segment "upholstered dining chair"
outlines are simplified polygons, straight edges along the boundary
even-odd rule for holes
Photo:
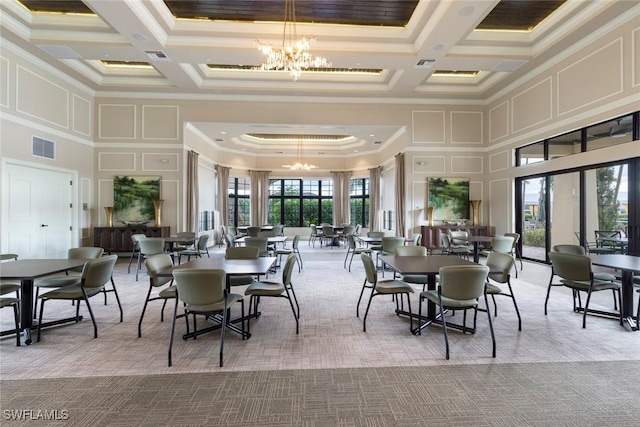
[[[317,226],[314,224],[309,225],[310,231],[308,243],[308,246],[312,246],[315,247],[315,242],[320,236]]]
[[[296,258],[295,260],[298,265],[298,269],[300,274],[302,267],[302,262],[301,255],[299,249],[299,245],[300,235],[298,234],[294,236],[292,243],[292,248],[281,248],[275,250],[274,254],[278,259],[277,266],[280,267],[281,265],[281,260],[283,256],[287,256],[290,254],[294,254]]]
[[[176,296],[176,288],[172,285],[173,281],[173,277],[159,277],[158,272],[169,269],[173,267],[173,262],[169,254],[157,254],[148,257],[145,261],[145,266],[149,276],[149,287],[140,317],[138,325],[138,337],[141,337],[141,327],[143,319],[147,306],[150,301],[161,300],[163,301],[160,318],[162,323],[164,320],[164,310],[168,299],[174,299]],[[154,289],[159,290],[156,295],[152,297],[151,294]]]
[[[520,270],[523,270],[523,264],[522,255],[520,251],[519,240],[520,242],[520,233],[504,233],[504,236],[511,237],[514,239],[512,246],[511,254],[515,259],[520,261]],[[516,278],[518,277],[517,267],[515,263],[514,263]]]
[[[178,258],[178,264],[181,264],[181,256],[187,256],[187,261],[189,261],[191,257],[201,257],[205,254],[210,258],[208,247],[209,234],[204,234],[199,236],[195,247],[189,247],[185,249],[181,250],[177,252]]]
[[[174,250],[177,252],[183,251],[188,249],[192,249],[196,248],[194,243],[184,242],[177,242],[174,246]],[[184,231],[182,232],[178,232],[176,233],[176,237],[180,237],[185,238],[192,239],[196,237],[196,233],[194,232],[188,231]]]
[[[252,237],[258,237],[259,234],[261,230],[262,229],[258,226],[251,226],[247,228],[247,236]]]
[[[236,247],[226,247],[225,256],[228,259],[258,259],[260,252],[260,248],[253,246],[240,246]],[[227,277],[227,279],[229,286],[239,286],[251,284],[254,280],[254,277],[250,275],[235,275]]]
[[[579,255],[552,251],[548,253],[552,266],[551,281],[555,275],[559,276],[561,284],[573,290],[573,309],[575,312],[583,310],[583,319],[582,326],[586,329],[586,318],[592,293],[605,290],[612,290],[618,295],[618,304],[621,308],[621,285],[618,281],[613,282],[595,279],[592,269],[591,260],[588,255]],[[581,305],[581,300],[576,306],[576,298],[580,292],[587,292],[587,298],[583,309]],[[619,310],[619,321],[622,326],[623,323],[622,312]],[[545,315],[546,313],[546,300],[545,302]]]
[[[244,241],[246,246],[251,246],[259,248],[259,257],[265,257],[269,256],[268,238],[264,237],[251,237],[247,236]]]
[[[172,349],[179,301],[184,304],[184,311],[187,324],[187,332],[189,327],[188,318],[189,313],[193,315],[194,333],[194,340],[197,335],[196,315],[209,316],[215,314],[221,314],[222,318],[221,329],[219,366],[223,368],[223,355],[225,331],[229,323],[228,318],[230,309],[235,303],[241,302],[242,330],[242,339],[245,339],[244,318],[244,300],[242,295],[228,292],[226,288],[226,276],[224,270],[218,269],[177,269],[173,272],[176,288],[176,295],[168,351],[168,366],[172,366]]]
[[[6,280],[2,280],[0,283],[0,295],[4,295],[15,292],[16,294],[16,298],[20,299],[20,293],[21,287],[20,283],[15,282]],[[14,261],[18,259],[18,255],[11,253],[6,253],[4,254],[0,254],[0,262],[9,261],[13,260]]]
[[[139,250],[139,243],[138,245],[139,240],[147,238],[146,234],[138,233],[134,234],[133,233],[131,237],[132,243],[132,250],[129,261],[128,268],[128,274],[130,274],[130,269],[133,259],[138,256]]]
[[[2,297],[0,300],[0,309],[7,307],[12,307],[14,316],[14,320],[16,340],[16,345],[21,347],[20,333],[19,314],[19,310],[18,306],[20,301],[19,298],[13,297]]]
[[[45,302],[52,300],[70,300],[76,302],[76,319],[79,319],[79,314],[80,302],[84,301],[91,317],[94,328],[94,338],[98,337],[97,325],[95,319],[89,300],[91,297],[101,293],[108,282],[112,283],[113,289],[120,311],[120,322],[123,322],[123,313],[118,294],[114,283],[112,279],[113,269],[118,257],[117,255],[109,255],[87,261],[84,265],[82,273],[80,278],[76,284],[69,285],[44,293],[38,297],[41,301],[38,319],[37,338],[39,342],[41,338],[41,328]]]
[[[436,290],[428,290],[421,293],[418,319],[420,324],[418,330],[420,335],[422,328],[422,309],[423,301],[428,300],[436,304],[439,308],[439,315],[445,340],[446,354],[446,359],[449,359],[449,347],[445,309],[464,310],[464,317],[466,321],[466,311],[474,308],[474,331],[476,327],[478,304],[478,299],[484,296],[485,306],[488,306],[485,286],[489,270],[488,266],[477,265],[442,266],[439,271],[440,284]],[[486,309],[493,344],[492,357],[496,358],[496,344],[490,310]],[[463,331],[467,328],[465,323]]]
[[[370,248],[357,246],[355,240],[354,235],[349,233],[346,237],[348,246],[347,247],[347,252],[343,264],[343,268],[347,268],[347,259],[349,259],[348,272],[351,268],[353,257],[357,254],[367,253],[370,257],[372,252]]]
[[[299,334],[299,324],[300,308],[292,284],[292,276],[293,266],[296,261],[296,255],[291,252],[286,259],[282,274],[282,282],[271,281],[267,280],[255,281],[248,286],[245,291],[245,296],[250,296],[249,305],[249,312],[247,326],[247,333],[250,333],[250,319],[252,316],[252,307],[254,317],[257,317],[259,300],[263,297],[268,297],[283,298],[288,300],[296,323],[296,334]]]
[[[393,236],[386,236],[382,238],[380,250],[372,249],[376,254],[376,265],[378,265],[380,256],[389,255],[395,255],[395,249],[399,247],[404,245],[405,241],[405,237]],[[385,267],[386,266],[382,265],[383,276],[384,274]]]
[[[137,267],[136,272],[136,281],[138,281],[139,273],[142,267],[143,260],[151,256],[164,253],[165,249],[165,243],[164,238],[158,237],[153,237],[149,238],[143,239],[138,242],[140,249],[138,255]]]
[[[35,291],[34,296],[34,313],[37,313],[37,303],[40,289],[51,288],[61,288],[66,286],[78,284],[82,274],[83,268],[79,268],[70,270],[65,274],[46,277],[42,279],[35,281],[34,286]],[[94,259],[102,257],[104,250],[100,247],[80,247],[78,248],[70,248],[67,252],[67,259]],[[106,290],[104,296],[106,305],[107,302]]]
[[[428,256],[428,249],[423,246],[399,246],[395,248],[395,256]],[[428,275],[413,274],[408,275],[403,275],[401,278],[404,282],[412,284],[421,285],[424,291],[426,286],[428,283]]]
[[[586,255],[587,253],[586,249],[582,246],[573,244],[560,244],[553,246],[552,251],[577,255]],[[615,275],[604,271],[593,271],[594,279],[604,281],[615,282],[617,279]],[[553,283],[553,268],[552,270],[552,275],[549,282],[545,302],[545,316],[547,313],[547,303],[549,298],[551,287],[564,287],[563,283]],[[618,309],[617,301],[618,302],[616,290],[612,288],[614,306],[614,310]],[[579,304],[581,304],[580,297],[578,294]]]
[[[324,242],[326,241],[328,246],[329,245],[333,249],[333,245],[334,239],[339,237],[337,233],[335,233],[334,227],[331,225],[323,225],[322,228],[321,243],[321,247],[324,246]]]
[[[518,330],[521,331],[521,318],[510,280],[510,272],[515,262],[513,256],[509,254],[497,252],[491,252],[487,258],[486,265],[490,270],[486,287],[486,293],[491,296],[494,306],[494,317],[497,317],[497,304],[495,298],[497,294],[511,298],[513,302],[515,311],[518,318]],[[500,284],[508,286],[508,292],[504,290],[499,286]]]
[[[410,320],[410,330],[412,330],[412,320],[410,298],[410,294],[415,291],[409,284],[401,280],[393,279],[388,279],[378,280],[377,270],[373,260],[368,254],[364,253],[360,255],[365,269],[366,274],[356,308],[356,316],[359,317],[359,307],[366,288],[371,290],[363,321],[363,332],[366,332],[366,321],[373,297],[379,295],[395,295],[396,309],[399,309],[399,302],[404,294],[406,295]]]

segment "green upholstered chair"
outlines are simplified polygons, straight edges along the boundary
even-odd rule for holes
[[[203,315],[207,317],[214,314],[221,314],[222,318],[221,329],[219,366],[223,367],[223,355],[225,331],[229,323],[229,316],[230,308],[236,303],[241,302],[242,318],[242,339],[245,339],[244,326],[244,300],[242,295],[228,292],[226,288],[226,276],[224,270],[218,269],[177,269],[173,272],[176,288],[176,296],[168,352],[168,366],[172,366],[172,348],[179,301],[184,304],[184,311],[188,329],[188,315],[193,314],[194,330],[194,340],[197,333],[196,315]]]
[[[586,255],[587,251],[583,246],[572,244],[560,244],[553,246],[552,251],[577,255]],[[598,280],[614,282],[617,280],[616,276],[610,273],[602,271],[593,271],[594,279]],[[545,316],[547,313],[547,301],[548,301],[551,288],[555,286],[565,286],[561,283],[553,283],[553,268],[552,270],[552,275],[548,286],[545,304]],[[617,295],[615,289],[612,289],[614,308],[616,310],[618,309],[617,300]]]
[[[20,299],[20,291],[21,287],[20,283],[15,282],[6,280],[2,280],[4,281],[0,281],[0,295],[5,295],[14,292],[16,293],[16,298]],[[6,253],[4,254],[0,254],[0,262],[9,261],[13,260],[14,261],[18,259],[18,255],[11,253]]]
[[[259,257],[266,257],[270,255],[268,244],[268,239],[265,237],[252,237],[246,236],[244,242],[246,246],[250,246],[259,248]]]
[[[106,284],[111,281],[116,298],[120,311],[120,322],[124,321],[122,309],[116,288],[112,278],[113,269],[117,260],[117,255],[109,255],[87,261],[84,265],[79,283],[66,286],[50,291],[39,296],[41,302],[38,320],[37,341],[41,340],[41,326],[45,302],[52,300],[67,300],[76,301],[76,319],[79,319],[80,300],[85,302],[94,326],[94,338],[98,337],[97,326],[89,300],[92,297],[102,292]]]
[[[37,313],[37,303],[40,289],[49,288],[59,288],[71,285],[76,285],[80,283],[82,271],[82,267],[70,270],[64,274],[51,276],[35,281],[34,286],[35,290],[34,297],[34,313]],[[102,257],[104,250],[100,247],[80,247],[78,248],[70,248],[67,252],[67,259],[94,259]],[[105,305],[106,303],[106,291],[105,293]]]
[[[21,345],[20,336],[19,315],[19,311],[18,307],[19,303],[19,298],[11,297],[2,297],[0,300],[0,309],[7,307],[13,307],[14,320],[16,339],[16,345],[19,346]]]
[[[228,259],[256,259],[259,257],[260,249],[254,246],[240,246],[236,247],[226,247],[225,256]],[[247,285],[253,283],[254,277],[250,275],[234,275],[227,278],[229,286],[238,286]]]
[[[140,317],[138,325],[138,337],[141,337],[141,324],[149,301],[162,300],[163,304],[161,311],[161,323],[164,319],[164,310],[168,299],[174,299],[176,296],[175,286],[172,286],[173,281],[173,277],[158,277],[158,272],[173,268],[173,262],[169,254],[158,254],[150,256],[145,260],[145,264],[149,277],[149,287]],[[151,294],[154,289],[159,290],[152,298]]]
[[[139,240],[147,238],[146,234],[138,233],[131,235],[133,249],[132,250],[129,261],[128,268],[128,274],[130,274],[130,269],[133,259],[138,256],[139,250],[139,243],[138,245]]]
[[[311,246],[315,247],[315,241],[319,238],[321,234],[318,230],[317,226],[315,224],[311,224],[309,228],[310,228],[310,233],[308,242],[308,246]]]
[[[412,236],[411,240],[411,244],[415,246],[420,246],[422,241],[422,234],[420,233],[413,233]]]
[[[181,264],[181,256],[187,256],[187,261],[189,261],[191,257],[201,257],[205,254],[210,258],[208,247],[209,234],[204,234],[199,236],[197,242],[195,246],[184,249],[177,252],[178,258],[178,264]]]
[[[451,253],[455,254],[460,257],[469,258],[469,256],[473,251],[473,246],[469,244],[468,239],[468,232],[461,230],[452,230],[448,235],[450,242],[450,249]]]
[[[426,247],[422,246],[400,246],[395,248],[395,256],[428,256],[428,251]],[[415,284],[423,286],[423,292],[428,282],[428,275],[412,274],[410,275],[403,275],[401,278],[403,281],[411,284]]]
[[[292,248],[281,248],[275,250],[274,255],[279,259],[277,264],[279,268],[281,265],[281,260],[282,256],[287,256],[290,254],[294,254],[296,258],[295,257],[295,261],[298,265],[298,269],[301,273],[302,266],[302,262],[301,255],[299,249],[299,245],[300,235],[295,235],[292,244]]]
[[[583,311],[583,328],[586,328],[586,317],[588,312],[588,308],[592,293],[605,290],[612,290],[617,294],[619,307],[621,304],[621,283],[595,279],[594,275],[592,271],[591,260],[588,255],[578,255],[552,251],[548,253],[552,266],[552,273],[550,281],[550,286],[555,274],[560,278],[560,283],[573,290],[573,307],[574,311]],[[583,310],[579,299],[579,305],[576,305],[576,298],[580,292],[587,292],[587,298]],[[619,316],[620,325],[623,324],[622,314],[620,311]],[[546,301],[545,302],[545,315],[546,313]]]
[[[358,301],[357,305],[356,316],[359,317],[359,308],[364,292],[367,288],[371,290],[363,321],[363,331],[366,332],[366,323],[367,317],[373,297],[379,295],[392,295],[396,296],[395,301],[397,310],[399,301],[406,295],[407,299],[408,310],[410,314],[411,324],[412,320],[410,299],[410,295],[415,290],[408,284],[401,280],[394,279],[378,280],[378,274],[373,260],[368,254],[364,253],[360,255],[366,274]],[[410,330],[412,330],[412,326],[410,323]]]
[[[443,233],[441,236],[441,240],[442,246],[440,251],[440,255],[455,255],[459,257],[468,258],[473,248],[470,249],[467,245],[457,246],[452,244],[450,235]]]
[[[520,237],[521,237],[519,233],[504,233],[504,236],[511,237],[514,239],[512,247],[511,255],[517,260],[519,259],[521,265],[520,270],[524,269],[523,268],[522,254],[521,254],[519,245]],[[517,267],[514,262],[514,267],[516,274],[516,279],[518,276]]]
[[[385,232],[379,231],[370,231],[367,233],[367,237],[373,238],[377,238],[381,239],[385,236]],[[374,245],[369,245],[369,248],[373,251],[380,251],[381,249],[381,244],[372,244]]]
[[[347,259],[349,259],[349,264],[348,269],[349,273],[354,255],[359,254],[365,253],[371,255],[372,252],[370,248],[357,246],[353,234],[349,234],[346,236],[348,245],[347,248],[348,249],[343,264],[343,268],[347,268]]]
[[[138,242],[140,249],[138,254],[138,258],[136,272],[136,281],[138,281],[139,273],[142,267],[143,262],[146,258],[154,255],[161,254],[165,252],[165,242],[164,238],[158,237],[149,238],[143,239]]]
[[[497,252],[491,252],[487,258],[486,265],[490,270],[486,287],[486,293],[491,296],[494,306],[494,316],[497,317],[497,306],[495,298],[496,295],[502,295],[512,299],[518,319],[518,330],[521,331],[521,318],[510,280],[510,272],[515,262],[514,258],[509,254]],[[502,289],[499,285],[506,285],[508,288],[508,292]]]
[[[250,319],[252,316],[252,307],[254,317],[257,317],[258,310],[257,305],[261,298],[266,297],[284,298],[288,300],[296,323],[296,334],[299,334],[299,322],[300,310],[296,295],[292,285],[292,276],[293,266],[296,261],[296,255],[291,252],[286,259],[282,274],[282,282],[270,281],[266,280],[254,282],[247,287],[245,291],[245,296],[250,296],[249,307],[249,314],[248,319],[247,332],[250,333]]]
[[[335,231],[332,225],[323,225],[322,227],[321,244],[321,248],[326,240],[328,246],[329,245],[332,249],[333,247],[333,242],[334,238],[338,238],[339,236]]]
[[[185,242],[176,242],[174,246],[174,251],[178,252],[189,249],[195,249],[195,244],[190,241]],[[196,233],[189,231],[184,231],[182,232],[177,232],[175,237],[181,237],[185,238],[192,239],[196,237]]]
[[[252,237],[258,237],[259,234],[261,230],[262,229],[258,226],[249,226],[251,227],[247,227],[247,236]]]
[[[378,250],[371,248],[376,254],[376,265],[379,265],[379,256],[390,255],[395,255],[395,250],[396,248],[404,245],[405,241],[404,237],[387,236],[382,238],[380,249]],[[382,265],[383,276],[385,267],[386,266]]]
[[[474,327],[475,331],[479,298],[484,296],[485,304],[487,304],[487,297],[485,291],[485,285],[489,271],[488,266],[478,265],[443,266],[439,271],[440,283],[437,290],[428,290],[420,294],[420,306],[418,319],[422,319],[422,304],[424,300],[428,300],[436,304],[439,308],[439,315],[445,339],[446,359],[449,359],[449,346],[445,313],[445,309],[464,310],[465,318],[467,309],[474,309]],[[496,344],[491,317],[490,310],[486,309],[493,343],[492,356],[496,358]],[[418,329],[421,335],[422,323]]]

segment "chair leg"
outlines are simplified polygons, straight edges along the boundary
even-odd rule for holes
[[[120,314],[120,323],[124,322],[123,321],[123,312],[122,308],[117,291],[113,278],[112,276],[111,279],[112,289],[116,298],[118,306],[119,306]],[[106,291],[105,293],[105,300],[106,298]]]
[[[591,289],[589,289],[589,291],[587,293],[587,299],[584,307],[583,316],[583,328],[586,328],[586,318],[591,295]]]
[[[138,336],[140,339],[141,335],[141,326],[144,315],[148,304],[150,295],[152,290],[152,286],[150,284],[149,288],[143,307],[140,317],[138,325]]]
[[[136,250],[133,250],[131,254],[128,266],[128,274],[130,274],[130,270],[132,262],[136,252]]]
[[[492,323],[492,321],[489,310],[487,310],[487,312],[489,324],[492,340],[492,357],[495,358],[496,356],[496,344],[494,331]],[[485,300],[485,304],[487,304],[487,297],[485,292],[484,296]]]
[[[516,299],[511,286],[510,282],[507,282],[509,289],[510,295],[513,301],[515,310],[518,318],[518,330],[521,331],[521,318],[517,304]]]
[[[363,332],[366,332],[366,321],[369,309],[373,298],[375,293],[375,285],[372,289],[371,293],[367,306],[364,317],[363,322]]]
[[[445,340],[446,358],[448,361],[449,359],[449,349],[448,336],[447,332],[445,316],[444,315],[444,311],[441,299],[440,297],[439,299],[440,317],[442,322],[443,332]]]
[[[614,304],[614,310],[618,310],[618,306],[617,302],[616,291],[615,289],[612,289]]]
[[[172,346],[174,337],[175,329],[175,323],[177,315],[178,299],[177,297],[175,301],[171,330],[170,333],[170,338],[168,352],[168,366],[171,367],[172,365]],[[184,316],[187,317],[189,316]]]
[[[96,324],[95,318],[93,313],[87,296],[86,293],[83,287],[84,300],[87,306],[94,328],[94,339],[98,337],[97,322]],[[80,301],[78,301],[78,308],[80,304]]]
[[[40,304],[40,310],[38,318],[37,333],[36,342],[40,342],[41,338],[41,329],[43,313],[44,303],[45,303],[45,299],[43,299]]]
[[[549,299],[551,287],[552,287],[552,283],[554,275],[552,270],[552,273],[549,282],[546,295],[544,307],[544,314],[547,315],[547,304]]]
[[[366,287],[367,279],[365,278],[363,285],[358,301],[356,309],[356,317],[359,317],[359,308],[364,291]]]
[[[296,312],[296,308],[295,310],[294,305],[292,300],[290,297],[286,299],[288,299],[294,316],[294,319],[296,323],[296,334],[299,334],[299,307],[298,310],[298,315]]]
[[[223,355],[224,341],[225,331],[227,327],[227,323],[228,313],[230,309],[225,307],[225,308],[222,313],[221,337],[220,340],[220,357],[219,366],[223,368]],[[225,299],[225,306],[226,304],[226,297]]]
[[[20,333],[19,321],[18,308],[18,304],[17,302],[12,304],[14,315],[15,328],[16,338],[16,344],[17,346],[21,346]]]

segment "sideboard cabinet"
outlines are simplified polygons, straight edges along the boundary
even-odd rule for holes
[[[170,237],[170,227],[155,227],[127,226],[125,227],[95,227],[93,231],[94,235],[94,246],[103,248],[105,252],[132,252],[133,246],[131,236],[134,234],[144,234],[148,237]]]
[[[446,234],[451,231],[458,230],[466,231],[473,236],[488,236],[488,226],[450,226],[442,225],[440,226],[421,226],[422,241],[422,245],[426,247],[430,250],[434,250],[441,249],[442,245],[442,234]]]

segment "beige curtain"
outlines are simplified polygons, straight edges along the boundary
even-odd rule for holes
[[[380,231],[380,227],[378,213],[381,207],[381,167],[369,169],[369,227],[370,231]]]
[[[268,191],[270,171],[249,171],[249,175],[251,182],[250,204],[251,208],[251,225],[258,226],[268,223],[268,207],[269,195]]]
[[[199,215],[199,200],[198,165],[198,161],[199,153],[192,150],[187,153],[186,185],[186,231],[198,233]]]
[[[350,223],[350,178],[352,174],[351,170],[346,172],[331,172],[333,183],[333,223],[337,225],[348,223]]]
[[[395,200],[396,222],[396,236],[400,236],[405,237],[405,160],[404,153],[400,153],[395,156],[395,179],[396,183]]]
[[[228,185],[230,172],[230,168],[219,165],[215,165],[215,169],[217,173],[217,186],[218,200],[217,206],[220,216],[220,225],[225,226],[229,225],[228,220],[229,213],[228,212]]]

